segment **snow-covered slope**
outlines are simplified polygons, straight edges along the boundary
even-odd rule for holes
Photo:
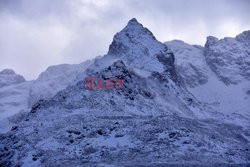
[[[250,31],[246,31],[233,38],[225,38],[220,40],[214,37],[208,37],[205,46],[205,58],[209,67],[213,71],[216,76],[210,76],[210,82],[204,87],[200,87],[196,89],[196,95],[198,99],[203,94],[199,93],[202,89],[209,96],[205,97],[211,101],[216,99],[215,103],[219,106],[218,110],[222,112],[233,113],[236,117],[241,116],[245,116],[250,117],[250,98],[249,94],[250,86],[250,47],[249,43],[250,39]]]
[[[250,47],[249,43],[250,37],[250,31],[246,31],[239,35],[235,38],[226,38],[219,40],[216,38],[211,36],[207,38],[207,41],[205,47],[205,55],[207,63],[219,78],[222,81],[226,84],[235,84],[246,81],[250,81]]]
[[[23,76],[16,74],[13,70],[9,69],[5,69],[1,71],[0,74],[0,88],[2,87],[11,85],[20,83],[25,82],[25,78],[24,80]]]
[[[12,124],[8,118],[18,113],[24,112],[28,112],[28,106],[27,106],[29,90],[31,83],[32,82],[22,82],[22,83],[6,86],[0,89],[0,133],[2,133],[6,132],[11,129]]]
[[[165,43],[173,52],[175,56],[176,62],[175,60],[175,65],[178,72],[183,79],[184,82],[187,87],[194,87],[198,85],[202,85],[208,82],[208,72],[209,70],[206,62],[204,58],[204,48],[200,46],[196,45],[190,45],[182,41],[178,40],[172,40],[174,41],[165,42]]]
[[[185,87],[182,80],[189,75],[177,73],[174,53],[164,44],[156,40],[152,33],[133,18],[122,31],[116,34],[106,56],[100,57],[83,72],[79,74],[72,84],[49,99],[37,102],[28,114],[22,116],[22,121],[9,132],[0,136],[0,164],[7,166],[82,166],[143,166],[190,165],[203,166],[209,164],[213,166],[225,166],[229,164],[244,164],[250,163],[250,135],[249,131],[250,122],[247,118],[232,118],[216,111],[209,105],[201,102],[194,97]],[[123,89],[86,89],[86,82],[85,77],[94,77],[105,80],[112,78],[124,79]],[[205,83],[197,81],[195,85],[187,85],[189,90],[209,84],[210,74],[205,73],[210,67],[198,66],[199,70],[207,79]],[[186,44],[179,44],[194,50],[196,59],[201,58],[200,51]],[[195,69],[189,69],[190,65],[185,65],[195,79],[201,74],[195,73]],[[190,53],[188,49],[180,56],[186,56]],[[239,119],[242,124],[233,124]],[[201,60],[196,60],[200,63],[206,61]]]
[[[29,107],[30,107],[35,104],[38,100],[43,99],[47,99],[54,96],[59,91],[64,89],[74,81],[77,76],[81,73],[92,63],[93,63],[93,60],[89,60],[79,64],[64,64],[52,66],[48,67],[45,71],[40,74],[38,78],[34,81],[30,89],[29,94],[28,103]]]
[[[27,111],[27,104],[29,87],[31,83],[26,81],[25,80],[21,75],[16,74],[13,70],[9,69],[6,69],[0,72],[0,133],[2,133],[6,132],[10,129],[12,125],[9,121],[8,119],[9,117],[21,112]]]
[[[188,90],[198,99],[203,102],[207,103],[217,111],[229,115],[233,114],[235,118],[241,117],[246,117],[250,118],[250,99],[249,92],[250,88],[249,73],[249,62],[250,55],[248,42],[249,42],[248,32],[244,32],[235,38],[226,38],[219,40],[214,37],[208,37],[205,48],[187,44],[181,41],[172,41],[164,43],[174,52],[176,60],[175,64],[177,70],[183,79]]]
[[[0,125],[0,133],[4,133],[10,130],[12,125],[18,123],[14,115],[19,113],[23,114],[23,112],[28,112],[31,108],[32,105],[41,99],[47,99],[52,97],[59,91],[64,89],[74,81],[77,75],[85,70],[94,60],[90,60],[79,64],[65,64],[52,66],[48,67],[46,71],[42,72],[36,80],[30,81],[25,81],[23,77],[17,74],[12,70],[7,69],[0,72]]]

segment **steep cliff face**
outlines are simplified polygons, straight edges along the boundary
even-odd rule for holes
[[[219,78],[222,81],[227,85],[232,84],[236,84],[242,82],[246,81],[245,80],[249,81],[250,79],[250,54],[249,37],[250,32],[246,31],[239,35],[235,38],[226,38],[219,40],[214,37],[209,37],[207,38],[207,42],[205,46],[205,55],[207,63]]]
[[[203,102],[207,103],[216,110],[225,114],[232,114],[236,117],[249,117],[250,98],[249,93],[250,88],[249,73],[249,52],[249,31],[245,31],[234,38],[225,38],[220,40],[213,36],[208,37],[205,47],[187,44],[181,41],[172,41],[164,43],[173,51],[176,60],[175,64],[177,71],[183,79],[185,85],[190,92],[198,99]]]
[[[204,55],[204,48],[201,46],[195,45],[191,45],[179,40],[172,40],[174,41],[165,42],[165,43],[173,52],[175,56],[175,66],[177,71],[180,75],[185,85],[192,88],[197,86],[200,85],[206,84],[208,82],[208,78],[209,68],[206,62]]]
[[[219,108],[218,110],[230,113],[237,115],[249,116],[250,98],[247,92],[250,88],[250,54],[249,37],[250,31],[246,31],[233,38],[225,38],[220,40],[213,37],[208,37],[205,46],[205,57],[208,65],[220,81],[224,83],[224,85],[215,81],[210,82],[209,90],[215,94],[212,96],[219,100],[217,100]]]

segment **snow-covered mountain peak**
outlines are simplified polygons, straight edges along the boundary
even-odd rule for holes
[[[236,36],[236,40],[246,43],[249,48],[250,48],[250,30],[246,31],[245,31],[240,34]]]
[[[140,23],[134,18],[130,20],[125,27],[121,32],[125,33],[125,35],[129,36],[131,38],[139,38],[141,36],[148,36],[146,37],[151,38],[155,40],[156,40],[156,39],[150,30],[149,30]]]
[[[205,47],[208,46],[212,45],[218,41],[219,41],[219,39],[213,36],[208,36],[207,39],[205,46]]]
[[[137,47],[139,47],[139,49],[143,47],[148,49],[148,52],[153,52],[153,50],[156,50],[160,47],[158,47],[154,49],[153,46],[155,46],[157,43],[159,46],[159,43],[151,32],[141,24],[135,19],[131,19],[125,27],[120,32],[115,35],[112,43],[110,46],[108,54],[115,54],[120,53],[118,54],[129,52],[127,51],[132,50],[136,48]],[[153,44],[154,45],[150,47],[151,44]]]
[[[150,36],[154,37],[152,33],[140,23],[134,18],[130,20],[122,31],[122,32],[125,31],[125,32],[130,34],[130,35],[134,34],[136,36],[142,35],[146,35],[146,34]],[[138,34],[138,32],[141,32],[141,34]]]
[[[128,25],[136,25],[139,26],[137,25],[141,26],[143,25],[139,23],[136,18],[132,18],[132,19],[128,21]]]
[[[213,37],[208,37],[205,46],[205,54],[206,60],[211,69],[213,70],[220,79],[222,81],[227,85],[232,84],[236,84],[245,80],[245,79],[250,80],[250,56],[249,58],[250,50],[249,43],[250,35],[249,31],[245,31],[237,36],[236,38],[229,38],[229,37],[218,40],[217,38]]]
[[[127,26],[114,36],[113,41],[111,44],[107,55],[115,58],[123,60],[125,64],[129,64],[137,72],[145,76],[150,76],[152,72],[156,71],[159,72],[163,72],[167,65],[163,63],[163,59],[169,60],[169,68],[173,64],[174,58],[172,53],[167,47],[167,46],[157,40],[152,33],[135,19],[133,19],[128,22]]]
[[[5,69],[1,71],[0,74],[0,88],[6,86],[13,85],[11,84],[16,84],[20,83],[25,82],[25,81],[24,77],[15,73],[14,70],[10,69]]]
[[[229,114],[235,113],[239,115],[247,115],[249,112],[249,97],[248,92],[249,88],[249,81],[241,77],[243,76],[247,76],[247,70],[249,66],[247,66],[248,58],[246,43],[244,42],[240,42],[236,39],[227,37],[221,40],[213,37],[209,37],[205,48],[195,45],[191,45],[179,40],[170,41],[165,43],[173,52],[175,56],[175,66],[177,71],[183,80],[189,92],[191,92],[195,97],[201,101],[209,104],[222,113]],[[233,83],[232,85],[232,81],[236,81],[239,77],[241,80]]]

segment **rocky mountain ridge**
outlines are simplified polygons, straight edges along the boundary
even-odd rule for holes
[[[239,93],[240,104],[244,104],[244,112],[239,111],[237,116],[233,113],[242,108],[236,108],[230,113],[225,113],[223,107],[227,106],[227,100],[219,101],[222,105],[210,100],[213,96],[213,90],[221,89],[237,91],[247,87],[245,77],[240,83],[226,82],[218,71],[210,69],[213,65],[220,68],[216,61],[212,63],[210,60],[214,44],[218,42],[216,39],[208,41],[206,47],[192,46],[180,41],[174,41],[164,44],[156,40],[152,33],[140,24],[136,19],[131,19],[123,30],[115,35],[107,54],[94,60],[86,69],[77,74],[74,80],[65,89],[61,90],[50,98],[38,101],[27,114],[23,114],[16,118],[19,122],[10,132],[0,135],[0,164],[6,166],[28,166],[57,166],[66,165],[77,166],[81,165],[90,166],[131,166],[138,165],[144,166],[175,165],[222,166],[230,164],[239,164],[246,167],[250,162],[249,152],[250,148],[250,118],[247,114],[247,98],[241,98],[246,96]],[[94,77],[102,79],[116,78],[124,80],[123,89],[99,90],[86,89],[86,77]],[[233,59],[233,63],[229,63],[225,66],[238,64]],[[224,97],[218,96],[217,100]]]

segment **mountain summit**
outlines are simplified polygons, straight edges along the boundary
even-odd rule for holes
[[[167,47],[167,46],[157,40],[152,33],[135,19],[131,19],[125,28],[114,36],[113,41],[109,48],[108,54],[106,55],[121,59],[127,64],[134,68],[135,71],[145,76],[150,76],[154,72],[159,72],[168,71],[172,78],[176,80],[176,76],[174,68],[174,57],[171,51]]]
[[[131,19],[128,23],[126,27],[120,32],[115,35],[112,43],[110,46],[110,48],[108,54],[126,54],[129,50],[133,50],[136,49],[137,45],[139,47],[143,47],[144,50],[145,49],[147,48],[151,50],[148,51],[152,51],[158,49],[158,47],[156,48],[154,48],[155,45],[159,45],[159,43],[155,38],[152,33],[135,19]],[[154,46],[150,46],[150,44],[154,44]],[[141,49],[143,49],[142,48],[138,48]]]
[[[25,81],[24,77],[15,73],[14,70],[10,69],[5,69],[1,71],[0,72],[0,88],[6,86],[13,85],[11,84],[16,84],[20,83],[25,82]]]

